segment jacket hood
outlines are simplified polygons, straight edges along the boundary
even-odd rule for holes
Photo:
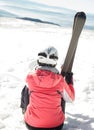
[[[28,83],[30,87],[31,85],[31,90],[33,87],[34,90],[40,88],[38,89],[42,88],[40,89],[46,88],[44,89],[52,88],[56,87],[61,81],[62,80],[62,76],[51,71],[38,69],[39,70],[34,71],[36,72],[30,75],[28,75],[27,79],[27,83]]]

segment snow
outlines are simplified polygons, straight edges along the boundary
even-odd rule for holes
[[[53,45],[54,46],[58,49],[59,53],[59,59],[58,66],[57,66],[60,70],[60,67],[64,60],[71,37],[72,29],[73,28],[64,28],[53,25],[42,24],[10,18],[0,18],[0,73],[0,129],[3,130],[22,130],[22,129],[26,130],[23,117],[20,106],[20,101],[21,91],[23,87],[25,84],[25,78],[27,74],[32,68],[36,62],[37,54],[39,51],[49,45]],[[66,106],[66,118],[64,128],[64,130],[93,130],[94,128],[94,85],[93,87],[94,81],[94,62],[93,58],[94,52],[93,50],[94,46],[93,44],[94,40],[93,31],[87,30],[83,30],[79,40],[79,44],[77,50],[73,67],[74,79],[74,85],[76,93],[76,97],[75,101],[71,104],[72,103],[67,103]]]

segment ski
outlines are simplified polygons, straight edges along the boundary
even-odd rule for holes
[[[77,12],[74,18],[73,27],[71,40],[69,46],[65,59],[64,63],[61,68],[62,68],[61,73],[64,74],[63,76],[65,76],[66,71],[67,72],[71,72],[72,70],[73,63],[77,47],[79,38],[85,23],[86,19],[86,14],[83,12]],[[62,98],[62,102],[61,103],[63,112],[65,113],[65,102]]]
[[[71,72],[72,68],[75,55],[78,43],[79,38],[85,23],[86,19],[86,14],[83,12],[80,12],[76,13],[76,14],[74,18],[73,28],[71,40],[69,46],[65,59],[61,72],[61,73],[66,72],[64,73],[68,72]]]

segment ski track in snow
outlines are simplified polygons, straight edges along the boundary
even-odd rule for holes
[[[23,130],[21,129],[27,130],[25,126],[22,113],[20,107],[20,101],[21,91],[23,87],[25,84],[25,78],[27,74],[32,68],[34,66],[35,62],[31,63],[36,56],[36,53],[42,48],[43,48],[48,45],[54,45],[59,51],[60,57],[59,64],[59,68],[64,59],[71,36],[71,29],[67,29],[58,27],[56,26],[31,22],[20,20],[1,18],[0,19],[0,32],[1,40],[0,47],[1,45],[0,52],[0,106],[0,129],[3,130]],[[94,85],[93,87],[94,81],[94,62],[92,61],[93,51],[94,47],[92,43],[94,42],[93,33],[94,32],[88,31],[83,31],[80,38],[79,43],[77,50],[73,68],[74,76],[74,84],[76,92],[76,97],[75,102],[71,104],[67,103],[66,110],[66,117],[65,124],[63,130],[93,130],[94,128]]]

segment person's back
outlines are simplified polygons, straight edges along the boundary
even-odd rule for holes
[[[74,91],[71,81],[68,86],[65,80],[55,67],[57,63],[58,55],[57,50],[53,47],[49,47],[51,48],[48,48],[38,54],[38,66],[35,70],[35,71],[29,74],[28,75],[26,79],[27,84],[30,92],[31,93],[30,96],[29,103],[28,105],[24,116],[26,124],[29,129],[30,130],[47,129],[60,130],[62,129],[65,118],[64,114],[62,110],[61,103],[62,98],[63,98],[70,101],[74,100]]]
[[[64,122],[64,115],[62,111],[61,105],[61,95],[57,92],[59,91],[63,92],[63,87],[61,86],[65,85],[63,81],[63,78],[58,74],[54,74],[56,73],[47,70],[43,70],[37,69],[36,72],[27,76],[27,82],[29,86],[29,90],[32,92],[30,98],[30,102],[27,108],[27,110],[25,114],[25,119],[29,125],[30,125],[42,128],[49,128],[58,126]]]

